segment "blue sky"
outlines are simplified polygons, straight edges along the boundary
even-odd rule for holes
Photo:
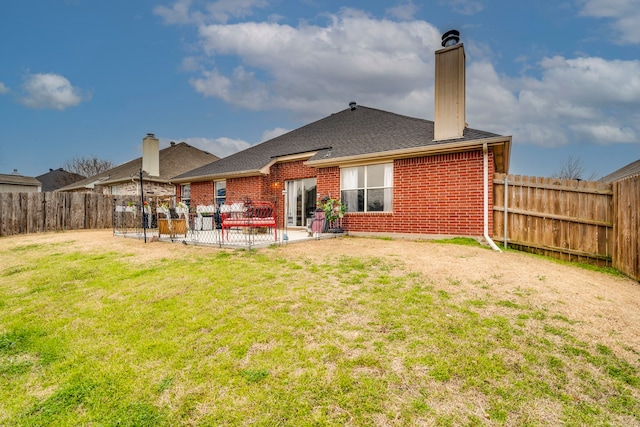
[[[434,51],[439,48],[440,34],[452,28],[460,30],[467,57],[467,123],[474,128],[513,136],[510,173],[551,177],[571,156],[581,160],[585,174],[598,178],[640,157],[640,0],[585,0],[525,2],[494,0],[372,1],[276,0],[108,0],[3,0],[0,10],[0,173],[18,172],[28,176],[40,175],[72,158],[96,155],[118,164],[140,156],[142,137],[154,132],[164,147],[171,141],[184,141],[222,157],[349,107],[348,102],[433,120]]]

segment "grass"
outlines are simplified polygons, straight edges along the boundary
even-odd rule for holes
[[[605,343],[578,338],[579,322],[534,305],[525,289],[506,296],[488,293],[465,300],[463,289],[471,284],[453,278],[439,283],[407,269],[398,259],[352,256],[328,257],[321,261],[282,258],[276,248],[259,251],[238,251],[160,260],[139,265],[131,255],[111,252],[79,253],[69,244],[20,246],[1,251],[0,284],[0,425],[15,426],[122,426],[229,425],[288,426],[355,425],[640,425],[640,377],[637,365],[622,360]],[[500,279],[487,276],[486,284]]]

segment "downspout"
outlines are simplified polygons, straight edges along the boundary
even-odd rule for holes
[[[489,205],[488,201],[489,197],[489,187],[488,183],[489,181],[488,177],[489,173],[488,168],[488,148],[487,143],[483,143],[484,183],[484,234],[483,236],[492,248],[493,249],[498,252],[502,252],[489,236],[488,228],[489,220]]]

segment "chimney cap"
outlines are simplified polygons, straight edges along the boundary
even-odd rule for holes
[[[458,43],[460,39],[460,33],[459,31],[454,29],[455,30],[450,30],[444,33],[441,38],[442,40],[441,45],[444,47],[455,46],[453,45],[459,44]]]
[[[357,104],[355,101],[351,101],[349,104],[349,106],[351,110],[352,111],[356,110]]]
[[[147,137],[153,137],[151,138],[155,137],[154,133],[147,133]]]

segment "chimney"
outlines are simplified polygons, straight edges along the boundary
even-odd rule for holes
[[[159,176],[159,139],[155,138],[154,133],[149,133],[143,138],[143,142],[142,169],[150,176]]]
[[[459,31],[451,30],[442,35],[442,49],[435,52],[435,95],[434,140],[442,140],[462,138],[466,122],[465,111],[465,56],[463,44],[459,42]]]

